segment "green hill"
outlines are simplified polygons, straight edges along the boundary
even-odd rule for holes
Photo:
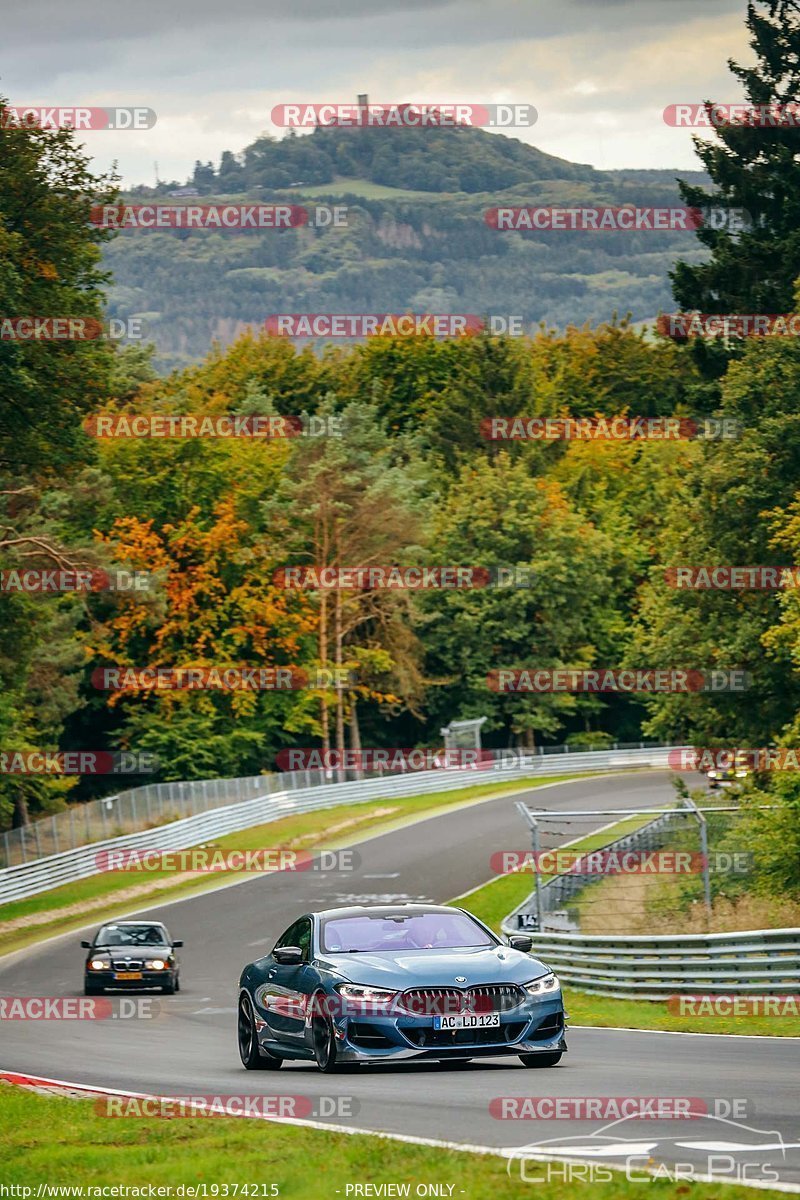
[[[595,180],[600,174],[588,165],[574,164],[543,152],[516,139],[492,134],[477,128],[428,126],[417,128],[318,128],[308,135],[298,135],[291,130],[284,138],[260,137],[237,156],[226,151],[216,172],[210,164],[196,168],[194,183],[201,188],[216,186],[226,191],[247,190],[260,186],[270,189],[288,187],[300,180],[310,186],[332,182],[338,178],[362,178],[384,186],[432,192],[478,192],[500,190],[534,179]]]
[[[224,151],[218,167],[197,163],[192,181],[202,203],[269,201],[348,205],[346,228],[304,228],[235,234],[209,231],[125,232],[108,246],[105,257],[115,279],[109,295],[112,316],[143,314],[162,369],[202,357],[214,338],[228,344],[246,325],[259,325],[273,312],[447,312],[514,315],[532,327],[541,322],[560,327],[607,319],[615,309],[644,321],[672,305],[667,273],[676,258],[702,255],[692,233],[498,233],[484,221],[484,210],[500,205],[681,204],[673,171],[600,171],[547,154],[516,139],[471,128],[319,129],[308,135],[257,139],[240,154]],[[164,198],[180,184],[162,184],[157,188],[134,188],[127,196],[133,202]],[[683,173],[701,181],[701,172]]]

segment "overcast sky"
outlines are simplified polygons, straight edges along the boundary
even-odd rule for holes
[[[81,105],[142,105],[156,110],[158,123],[149,131],[86,133],[85,144],[99,170],[115,161],[125,184],[154,182],[154,161],[162,179],[186,179],[196,159],[217,161],[223,149],[239,150],[263,132],[280,133],[269,122],[272,106],[286,102],[350,102],[362,91],[374,102],[526,102],[535,105],[540,116],[534,128],[513,131],[513,135],[559,156],[601,167],[698,167],[689,132],[665,127],[661,112],[670,103],[741,99],[726,60],[752,61],[744,24],[745,0],[560,0],[223,0],[141,0],[127,7],[90,0],[27,0],[3,12],[0,51],[0,91],[12,104]]]

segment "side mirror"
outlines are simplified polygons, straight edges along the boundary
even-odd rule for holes
[[[520,951],[524,953],[530,952],[533,944],[532,938],[527,935],[511,935],[508,939],[508,945],[512,948]]]
[[[181,939],[177,939],[172,942],[173,948],[179,948],[184,946],[184,941]]]
[[[303,952],[301,948],[297,946],[286,946],[277,948],[273,952],[273,957],[277,963],[285,965],[298,965],[302,962]]]
[[[91,948],[91,943],[87,940],[81,940],[80,944],[82,948]]]

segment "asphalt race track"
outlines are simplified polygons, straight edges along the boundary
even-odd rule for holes
[[[159,1095],[291,1095],[311,1098],[310,1118],[343,1126],[477,1146],[511,1148],[546,1142],[549,1150],[584,1164],[587,1173],[631,1155],[634,1173],[645,1164],[692,1164],[695,1171],[772,1187],[777,1176],[789,1190],[800,1190],[800,1039],[747,1038],[576,1028],[567,1035],[570,1051],[556,1069],[525,1070],[516,1058],[484,1060],[462,1068],[436,1064],[362,1068],[351,1073],[323,1076],[309,1063],[286,1064],[280,1072],[245,1072],[239,1063],[235,1035],[236,983],[243,964],[266,953],[293,918],[312,908],[398,899],[445,901],[490,879],[492,851],[529,848],[528,834],[510,796],[435,816],[356,843],[360,864],[353,873],[321,874],[312,871],[266,875],[204,895],[141,911],[166,922],[174,937],[183,938],[181,993],[156,999],[159,1015],[152,1020],[3,1021],[0,1068],[88,1085]],[[531,1097],[696,1097],[728,1119],[627,1120],[610,1127],[598,1120],[500,1120],[489,1112],[493,1098]],[[7,996],[76,996],[82,994],[82,934],[73,932],[0,962],[0,994]],[[658,806],[675,798],[668,772],[652,771],[582,780],[530,792],[536,805],[558,809]],[[511,1174],[535,1180],[542,1164],[509,1161]],[[735,1100],[747,1103],[743,1119],[725,1103]]]

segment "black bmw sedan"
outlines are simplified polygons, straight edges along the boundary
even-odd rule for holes
[[[133,990],[157,988],[164,993],[171,994],[180,990],[180,965],[173,951],[184,943],[171,938],[165,926],[161,922],[145,921],[121,921],[102,925],[91,942],[83,940],[80,945],[88,951],[85,963],[84,988],[85,995],[97,995],[110,988]]]

